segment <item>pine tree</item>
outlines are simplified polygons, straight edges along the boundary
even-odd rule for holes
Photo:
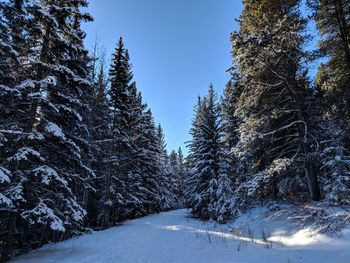
[[[159,188],[160,192],[161,204],[161,210],[168,210],[177,208],[181,206],[180,200],[181,196],[180,186],[181,182],[177,176],[177,174],[174,168],[171,163],[170,158],[167,153],[166,149],[166,145],[163,130],[159,124],[157,131],[159,149],[158,154],[159,152],[159,161],[160,167],[158,177]]]
[[[238,163],[238,159],[234,152],[236,146],[239,141],[239,131],[240,119],[236,115],[237,105],[237,101],[242,88],[242,81],[239,76],[235,75],[236,79],[228,82],[224,91],[221,103],[222,113],[221,115],[222,119],[222,133],[223,151],[225,163],[225,172],[232,182],[232,189],[236,188],[239,184],[240,180],[238,170],[239,170]]]
[[[15,13],[9,17],[9,23],[13,33],[12,42],[18,54],[20,63],[16,71],[19,76],[15,81],[14,88],[18,91],[21,103],[26,105],[27,111],[20,113],[19,138],[8,142],[8,149],[3,156],[7,163],[8,170],[12,171],[12,184],[8,191],[10,195],[18,216],[16,228],[22,233],[22,249],[27,249],[33,243],[41,244],[51,240],[55,240],[61,236],[68,237],[82,228],[82,221],[86,213],[81,205],[82,199],[81,189],[88,187],[86,179],[94,174],[82,161],[85,143],[84,138],[85,123],[81,116],[85,109],[84,95],[91,87],[91,83],[88,78],[87,52],[83,46],[84,35],[80,28],[81,21],[90,20],[89,15],[81,13],[80,8],[87,5],[85,1],[68,2],[64,1],[40,1],[36,2],[14,1]],[[24,46],[23,37],[27,38]],[[24,16],[28,20],[22,20]],[[30,235],[31,239],[27,240]]]
[[[302,49],[305,39],[302,33],[306,22],[301,17],[299,10],[300,1],[295,0],[275,1],[268,1],[264,0],[254,1],[246,0],[244,10],[240,19],[241,31],[232,34],[234,62],[243,78],[243,87],[237,103],[237,115],[242,121],[239,130],[240,140],[236,149],[236,154],[242,162],[241,167],[248,167],[245,176],[244,181],[237,190],[236,206],[243,206],[247,203],[268,198],[286,195],[290,198],[294,195],[290,190],[303,193],[305,188],[295,189],[295,185],[299,185],[306,178],[304,185],[308,187],[312,200],[320,200],[320,192],[318,178],[319,169],[318,164],[319,156],[314,151],[316,147],[304,99],[308,96],[308,85],[302,65],[306,56]],[[290,185],[283,188],[282,185]]]
[[[178,157],[179,169],[179,175],[181,179],[182,177],[182,180],[185,172],[185,163],[184,165],[185,159],[181,148],[180,146],[177,152]]]
[[[158,173],[159,165],[157,162],[157,152],[158,148],[157,141],[156,130],[151,111],[147,107],[142,100],[141,94],[137,91],[136,84],[132,82],[133,75],[132,75],[128,52],[125,48],[122,39],[120,38],[113,60],[110,72],[111,85],[110,92],[110,107],[112,108],[113,150],[114,160],[116,161],[112,167],[112,186],[113,190],[110,194],[113,205],[112,215],[111,220],[115,219],[122,220],[160,211],[159,191],[156,176]]]
[[[145,215],[150,213],[150,200],[154,194],[158,197],[158,185],[154,183],[150,184],[146,183],[148,179],[152,178],[151,182],[156,175],[156,171],[148,173],[148,166],[150,163],[146,157],[147,155],[146,151],[150,150],[154,145],[145,143],[147,137],[145,128],[147,124],[147,118],[144,116],[148,114],[147,105],[143,102],[141,93],[137,91],[136,83],[133,83],[131,87],[131,120],[130,124],[132,135],[131,139],[133,152],[132,168],[129,172],[128,179],[128,184],[130,189],[127,195],[127,208],[130,212],[130,217],[133,218]],[[157,170],[158,166],[156,166]]]
[[[157,176],[159,173],[160,168],[159,157],[159,139],[157,135],[157,129],[155,125],[152,113],[150,109],[149,109],[143,113],[142,133],[140,134],[142,137],[142,141],[139,150],[142,157],[141,163],[142,171],[143,186],[147,190],[145,198],[146,202],[145,205],[147,214],[161,211],[160,187],[157,181]]]
[[[126,183],[128,175],[132,168],[131,160],[133,160],[130,129],[130,112],[131,108],[130,97],[131,99],[130,90],[131,82],[133,77],[131,69],[132,67],[129,61],[128,51],[124,48],[124,44],[122,38],[120,38],[115,51],[109,74],[111,84],[109,92],[110,100],[110,107],[112,110],[112,142],[110,152],[110,167],[112,174],[107,187],[108,191],[106,197],[105,206],[110,208],[106,210],[106,219],[105,226],[112,224],[117,220],[123,220],[129,216],[126,207],[126,196],[128,191]]]
[[[309,0],[307,2],[313,13],[312,13],[321,37],[318,50],[319,57],[327,57],[328,59],[325,63],[320,66],[315,81],[316,87],[320,95],[320,100],[323,102],[318,113],[319,126],[318,129],[320,131],[317,137],[320,141],[322,162],[321,181],[322,186],[326,200],[334,204],[344,204],[348,203],[350,191],[349,168],[348,164],[350,143],[349,139],[349,92],[350,70],[350,34],[349,36],[350,24],[349,18],[350,10],[350,5],[348,1],[338,0],[325,1],[323,0]]]
[[[15,111],[20,109],[18,103],[19,91],[14,88],[15,77],[13,71],[18,62],[18,54],[10,41],[10,32],[8,24],[5,20],[6,14],[10,8],[10,4],[1,2],[0,5],[0,107],[2,111],[0,115],[0,156],[4,156],[8,150],[6,143],[10,139],[15,139],[17,136],[13,133],[15,133],[18,125]],[[6,165],[6,161],[0,159],[0,203],[1,211],[10,211],[13,205],[11,200],[8,195],[7,190],[11,181],[11,172],[1,165]],[[8,124],[12,122],[12,124]]]
[[[200,161],[199,149],[201,140],[201,135],[200,124],[203,112],[202,111],[203,105],[202,98],[198,97],[196,106],[194,108],[194,117],[192,120],[192,126],[190,132],[192,137],[191,141],[188,142],[189,154],[187,158],[188,169],[188,173],[184,181],[186,187],[184,192],[185,204],[186,207],[191,208],[195,205],[195,198],[197,194],[197,184],[199,180],[199,175],[195,169],[196,163]]]
[[[177,153],[175,150],[172,150],[169,156],[169,161],[172,168],[175,174],[178,174],[179,172],[180,167],[179,166],[178,154]]]
[[[107,181],[110,177],[111,172],[109,168],[109,153],[111,137],[111,113],[108,106],[107,93],[108,79],[106,75],[106,69],[104,54],[100,49],[99,51],[98,43],[95,43],[92,56],[91,73],[91,77],[94,81],[94,89],[93,89],[89,99],[89,105],[90,111],[86,112],[86,118],[88,121],[88,137],[87,139],[90,146],[87,157],[92,169],[96,175],[92,182],[93,189],[89,189],[85,196],[85,200],[87,213],[86,221],[88,226],[97,227],[103,227],[105,208],[105,201],[107,190]]]
[[[10,0],[0,2],[0,106],[3,110],[0,114],[0,261],[9,259],[14,249],[21,252],[40,246],[46,242],[60,240],[80,233],[88,227],[108,227],[116,222],[178,207],[178,180],[171,170],[165,148],[164,135],[156,128],[151,111],[143,101],[141,94],[134,83],[128,53],[120,38],[110,71],[110,89],[107,95],[108,83],[103,59],[99,60],[95,54],[90,58],[83,44],[85,34],[81,29],[81,23],[93,19],[81,10],[88,5],[85,0],[67,1],[57,0]]]
[[[209,94],[202,100],[204,101],[199,100],[196,110],[196,115],[193,122],[193,126],[191,132],[192,136],[192,140],[190,144],[190,159],[193,163],[193,175],[191,176],[194,184],[190,190],[187,203],[190,206],[192,215],[195,217],[203,219],[217,219],[218,178],[220,177],[221,149],[221,145],[220,118],[220,111],[215,92],[212,85],[209,88]]]
[[[177,194],[179,198],[179,206],[183,207],[184,206],[185,182],[186,175],[188,174],[188,170],[186,166],[186,161],[181,148],[180,146],[177,153],[178,157],[179,169],[177,176],[178,184],[176,188],[177,188]]]
[[[350,66],[350,23],[349,19],[350,9],[350,4],[348,1],[340,0],[332,0],[328,1],[324,0],[308,0],[307,3],[313,12],[313,16],[316,22],[317,27],[321,35],[320,48],[320,54],[330,56],[330,61],[325,66],[324,70],[334,78],[338,77],[336,85],[338,88],[342,89],[346,88],[347,82],[345,81],[349,78]],[[330,90],[331,88],[332,78],[327,85]],[[332,69],[336,72],[331,72]]]
[[[18,217],[18,208],[15,202],[21,198],[21,188],[17,187],[16,179],[9,169],[12,168],[9,162],[6,158],[13,149],[16,148],[23,135],[22,122],[28,113],[29,100],[23,93],[23,89],[16,86],[20,78],[19,69],[21,56],[24,50],[24,46],[22,41],[24,29],[23,10],[23,1],[4,1],[0,3],[0,107],[2,110],[0,114],[0,227],[0,261],[5,261],[11,258],[15,240],[13,235],[15,231]]]

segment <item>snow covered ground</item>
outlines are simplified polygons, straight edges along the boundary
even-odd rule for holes
[[[13,262],[38,263],[47,263],[51,262],[60,263],[159,263],[248,263],[253,262],[284,263],[327,263],[350,263],[350,229],[344,231],[340,238],[332,238],[319,234],[313,234],[309,229],[302,229],[296,230],[292,223],[275,215],[268,217],[264,208],[256,208],[236,221],[229,232],[229,226],[216,225],[209,222],[203,222],[186,218],[187,211],[183,209],[149,216],[130,221],[121,226],[71,239],[57,244],[50,244],[28,254],[15,259]]]

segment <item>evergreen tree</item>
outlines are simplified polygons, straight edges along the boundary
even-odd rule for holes
[[[188,142],[189,154],[187,158],[188,172],[184,181],[185,183],[185,190],[184,194],[185,202],[186,207],[192,208],[195,204],[195,198],[197,194],[197,183],[199,180],[199,175],[195,169],[196,163],[200,161],[199,149],[201,140],[201,135],[200,124],[203,112],[202,111],[203,105],[202,98],[198,97],[197,103],[194,109],[194,117],[192,120],[192,125],[190,133],[192,137],[191,141]]]
[[[110,93],[113,118],[113,152],[118,165],[112,165],[113,177],[112,175],[114,189],[111,195],[119,199],[114,201],[114,206],[119,208],[115,212],[113,217],[122,220],[160,211],[160,206],[159,187],[156,178],[159,169],[158,156],[158,141],[156,129],[151,111],[147,107],[142,100],[141,94],[137,91],[136,84],[131,82],[132,78],[131,66],[128,53],[121,38],[120,39],[114,57],[112,66],[110,71],[111,85]]]
[[[145,197],[146,202],[145,203],[147,214],[161,211],[160,191],[160,187],[158,183],[157,176],[159,173],[160,168],[159,157],[159,139],[157,135],[157,130],[154,121],[152,113],[150,109],[149,109],[143,113],[142,133],[140,134],[142,137],[142,141],[139,150],[142,157],[141,163],[143,186],[147,191]]]
[[[274,1],[261,0],[257,1],[246,0],[243,13],[240,19],[241,31],[232,34],[234,62],[243,78],[243,85],[237,103],[236,113],[242,122],[239,128],[239,142],[235,150],[236,155],[240,161],[239,167],[247,168],[242,182],[236,192],[236,206],[244,206],[248,203],[273,197],[293,198],[295,191],[302,194],[308,187],[312,200],[320,200],[320,192],[318,180],[319,169],[318,164],[319,157],[315,151],[317,146],[315,142],[306,108],[305,100],[308,95],[308,84],[302,67],[307,55],[301,50],[306,38],[302,33],[305,28],[305,21],[301,17],[299,10],[300,1],[296,0]]]
[[[128,214],[126,210],[126,195],[128,191],[126,183],[128,175],[132,167],[131,161],[132,159],[132,150],[130,128],[130,112],[131,108],[130,97],[130,90],[131,82],[133,77],[131,69],[132,67],[129,61],[128,51],[124,48],[124,44],[122,38],[120,38],[114,54],[109,74],[111,83],[109,92],[110,100],[110,107],[112,110],[112,141],[110,158],[109,162],[110,162],[112,174],[107,187],[108,191],[106,198],[105,206],[110,207],[110,208],[106,210],[106,221],[104,225],[114,224],[115,220],[122,220],[128,217]],[[119,165],[122,161],[123,165]]]
[[[199,100],[196,110],[196,115],[193,122],[193,126],[191,130],[192,138],[190,145],[190,159],[193,163],[193,169],[191,177],[190,188],[189,193],[187,193],[188,198],[187,203],[191,207],[191,212],[194,217],[205,219],[217,219],[218,203],[218,199],[223,192],[218,187],[218,181],[221,176],[221,143],[220,120],[220,111],[215,92],[212,85],[209,88],[209,94],[202,100],[204,101]]]
[[[182,195],[180,188],[181,182],[177,176],[177,174],[172,165],[169,157],[166,150],[166,145],[162,128],[159,124],[158,128],[159,152],[159,162],[160,166],[158,178],[159,187],[160,191],[161,205],[162,210],[168,210],[177,208],[181,206],[181,202],[180,199]]]
[[[234,153],[235,148],[239,140],[239,134],[238,132],[240,123],[240,119],[236,115],[237,105],[237,101],[239,97],[240,91],[242,89],[241,85],[241,80],[237,75],[235,80],[229,81],[226,86],[222,99],[221,103],[222,113],[221,115],[222,119],[222,133],[223,151],[225,163],[225,172],[232,182],[232,189],[236,188],[239,184],[240,180],[238,172],[239,168],[237,164],[238,160]]]
[[[321,37],[318,50],[319,57],[327,57],[329,60],[320,66],[315,81],[316,87],[320,95],[320,100],[322,101],[321,108],[318,113],[319,125],[318,130],[320,131],[317,137],[320,141],[322,162],[321,180],[322,186],[326,200],[334,204],[343,204],[348,203],[350,192],[350,179],[348,178],[349,170],[348,161],[350,142],[348,138],[350,129],[349,122],[349,92],[350,70],[350,34],[349,36],[350,22],[349,18],[350,10],[350,2],[341,0],[332,0],[328,1],[320,0],[308,0],[307,2],[313,13],[312,13]]]
[[[350,12],[350,2],[343,0],[308,0],[307,3],[313,12],[313,16],[316,22],[316,25],[321,35],[320,48],[320,55],[325,55],[330,57],[330,59],[326,64],[321,67],[319,79],[325,91],[332,91],[338,94],[337,99],[346,99],[349,97],[347,93],[350,73],[350,20],[349,16]],[[349,108],[348,102],[344,101],[347,108]]]
[[[132,79],[132,72],[128,52],[120,38],[110,71],[110,86],[109,90],[103,59],[99,59],[95,53],[91,59],[83,44],[85,34],[81,29],[81,23],[93,19],[81,10],[87,6],[86,0],[67,1],[61,0],[10,0],[0,2],[0,108],[0,185],[0,261],[10,259],[13,251],[22,252],[35,248],[50,241],[58,241],[80,233],[88,227],[107,227],[119,221],[178,207],[179,189],[178,179],[171,170],[162,131],[156,128],[153,117]]]
[[[170,164],[175,174],[178,174],[179,172],[180,167],[179,163],[178,156],[177,152],[174,150],[170,152],[169,158]]]
[[[109,159],[111,135],[111,113],[108,106],[107,93],[108,80],[106,73],[104,56],[96,43],[94,47],[94,52],[92,55],[91,76],[94,81],[94,88],[89,100],[89,107],[91,110],[86,113],[86,118],[88,121],[88,142],[90,146],[89,153],[87,157],[92,169],[96,175],[92,182],[93,189],[89,189],[85,196],[85,200],[87,213],[86,221],[88,226],[97,227],[103,227],[105,211],[106,209],[105,205],[106,199],[107,187],[111,172],[109,168]]]
[[[19,113],[16,117],[19,124],[16,128],[20,136],[15,140],[8,140],[5,146],[8,150],[2,156],[6,162],[6,166],[12,173],[11,187],[6,190],[10,196],[17,215],[16,229],[21,233],[22,250],[29,248],[35,244],[41,244],[51,240],[56,240],[61,236],[68,237],[82,228],[82,220],[86,213],[81,205],[82,197],[80,189],[87,187],[86,179],[94,174],[82,161],[84,141],[81,133],[86,127],[81,114],[85,110],[84,95],[91,87],[91,83],[88,78],[87,52],[83,46],[84,35],[80,28],[81,21],[91,20],[89,15],[81,13],[80,8],[87,5],[85,1],[68,2],[64,1],[38,1],[34,2],[20,1],[10,1],[14,8],[14,13],[8,12],[9,27],[13,33],[12,41],[14,48],[17,52],[20,63],[16,70],[19,77],[15,80],[14,87],[22,105],[26,105],[27,110]],[[25,46],[23,41],[26,37]]]
[[[184,179],[183,178],[185,171],[185,163],[184,165],[185,159],[181,148],[180,146],[177,153],[178,157],[179,169],[179,174],[180,178]]]

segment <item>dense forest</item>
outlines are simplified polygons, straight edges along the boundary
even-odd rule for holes
[[[157,125],[134,80],[128,51],[120,37],[109,66],[97,44],[90,53],[84,45],[85,34],[81,28],[83,22],[92,22],[93,18],[82,10],[88,5],[87,0],[0,0],[0,262],[51,242],[56,242],[93,230],[105,229],[123,221],[162,211],[184,207],[189,208],[193,217],[223,223],[230,221],[254,205],[263,205],[272,199],[299,205],[312,202],[322,202],[332,206],[350,205],[350,92],[350,1],[343,0],[244,0],[244,9],[238,21],[240,30],[231,34],[233,64],[229,71],[231,76],[221,97],[210,84],[207,96],[198,98],[194,111],[188,157],[184,156],[181,149],[167,153],[162,127]],[[319,41],[318,46],[311,50],[310,23],[316,24]],[[323,61],[315,75],[309,73],[310,65]]]
[[[166,154],[163,129],[154,123],[152,112],[144,101],[134,81],[128,52],[121,38],[118,43],[107,75],[105,62],[96,48],[90,55],[82,43],[85,36],[80,23],[93,20],[91,16],[81,11],[87,4],[86,0],[68,1],[34,1],[0,1],[0,192],[1,213],[0,218],[0,252],[2,260],[40,246],[50,241],[56,242],[93,229],[103,229],[125,220],[179,207],[180,187],[183,165],[182,151]]]
[[[244,9],[238,21],[241,30],[231,33],[233,65],[230,70],[232,78],[228,83],[220,102],[211,85],[208,95],[203,98],[198,98],[191,132],[193,139],[190,144],[189,162],[191,169],[186,182],[186,203],[195,217],[226,222],[254,204],[261,204],[269,200],[282,200],[297,204],[301,204],[313,201],[322,201],[335,206],[350,204],[349,114],[350,110],[349,91],[350,69],[350,2],[343,0],[310,0],[305,3],[299,0],[244,0]],[[317,48],[311,50],[310,23],[315,23],[319,33],[319,43]],[[324,60],[313,79],[308,73],[309,66],[321,59]],[[310,15],[305,18],[302,11],[306,8]]]

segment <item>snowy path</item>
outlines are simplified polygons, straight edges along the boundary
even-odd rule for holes
[[[166,263],[250,263],[259,262],[312,263],[332,262],[337,263],[350,263],[350,231],[340,240],[335,240],[322,236],[308,238],[304,232],[298,232],[289,236],[279,228],[278,222],[272,223],[276,235],[271,235],[271,239],[277,241],[272,243],[272,248],[267,248],[262,239],[256,238],[252,243],[252,238],[237,236],[223,232],[222,226],[215,227],[212,223],[207,223],[185,218],[186,210],[178,210],[169,212],[153,215],[127,222],[122,226],[68,240],[57,244],[47,245],[40,249],[18,258],[12,262],[35,263],[47,263],[51,262],[60,263]],[[261,233],[258,229],[261,223],[258,217],[253,215],[251,219],[252,231],[256,231],[258,237]],[[298,246],[299,242],[303,246]]]

